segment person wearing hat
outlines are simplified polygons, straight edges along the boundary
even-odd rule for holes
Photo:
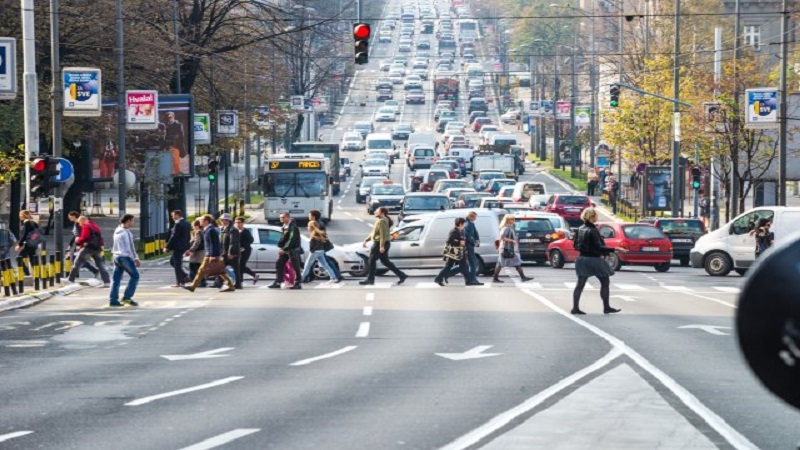
[[[222,224],[220,233],[222,252],[226,266],[230,266],[233,270],[235,275],[235,289],[242,289],[242,275],[239,260],[241,251],[240,236],[239,230],[233,224],[233,219],[230,214],[226,213],[220,217]]]

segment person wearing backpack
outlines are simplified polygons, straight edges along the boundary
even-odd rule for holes
[[[80,216],[78,220],[81,230],[80,236],[75,239],[75,243],[79,249],[76,255],[74,263],[69,275],[68,282],[73,284],[81,268],[85,260],[92,259],[100,274],[105,287],[110,286],[110,277],[104,266],[102,255],[102,248],[104,244],[101,231],[99,227],[85,216]]]
[[[20,257],[26,258],[28,263],[23,266],[25,276],[30,275],[30,271],[28,265],[34,265],[34,257],[38,256],[38,252],[39,246],[45,244],[44,236],[38,224],[33,218],[32,213],[28,210],[22,210],[19,214],[19,218],[22,222],[20,237],[21,237],[15,249]]]

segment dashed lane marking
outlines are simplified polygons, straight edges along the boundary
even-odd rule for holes
[[[14,432],[6,434],[0,435],[0,442],[4,442],[15,438],[25,436],[34,433],[33,431],[17,431],[19,432]]]
[[[716,286],[712,288],[721,292],[737,294],[741,292],[740,288],[734,287],[718,287]]]
[[[370,329],[370,322],[361,322],[358,329],[355,337],[358,338],[363,338],[368,337]]]
[[[125,406],[138,406],[162,399],[184,394],[207,389],[223,385],[243,379],[243,376],[234,376],[191,387],[165,393],[142,398],[134,400],[125,404]]]
[[[355,350],[358,346],[348,346],[341,349],[328,353],[318,356],[302,360],[289,364],[291,366],[301,366],[306,365],[322,360],[330,358]]]
[[[198,443],[182,449],[183,450],[209,450],[223,445],[260,431],[260,429],[252,428],[254,429],[236,429],[210,438]]]

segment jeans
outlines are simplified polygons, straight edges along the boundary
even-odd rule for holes
[[[469,267],[468,271],[470,280],[473,281],[477,281],[478,261],[475,251],[475,245],[466,245],[466,256]]]
[[[229,258],[225,255],[225,263],[226,267],[231,267],[235,277],[234,284],[237,289],[242,289],[242,276],[239,255],[233,258]]]
[[[449,278],[459,273],[460,273],[464,276],[465,282],[470,283],[476,281],[469,274],[467,261],[464,257],[460,260],[455,260],[447,258],[444,266],[434,280],[439,283],[445,278]]]
[[[84,261],[90,258],[92,259],[101,275],[102,281],[106,284],[110,282],[110,277],[104,266],[102,258],[100,254],[100,250],[94,250],[86,248],[83,248],[76,253],[76,257],[71,271],[68,278],[70,282],[74,282]]]
[[[331,280],[338,279],[336,272],[332,268],[328,261],[324,250],[319,250],[312,252],[306,261],[302,273],[300,280],[305,281],[309,275],[314,263],[318,261],[319,263],[325,270],[330,276]]]
[[[133,259],[129,257],[119,256],[114,256],[114,268],[110,293],[110,303],[119,303],[119,294],[120,284],[124,273],[129,274],[130,280],[123,294],[123,299],[132,299],[135,293],[139,281],[140,275]]]
[[[170,259],[170,263],[174,269],[176,280],[176,284],[181,284],[185,283],[187,279],[187,275],[183,269],[183,259],[184,251],[172,250],[171,258]]]

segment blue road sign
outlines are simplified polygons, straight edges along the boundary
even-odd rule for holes
[[[59,165],[60,171],[59,176],[52,179],[53,182],[62,183],[67,181],[74,174],[74,170],[73,166],[71,162],[63,158],[59,158]]]

